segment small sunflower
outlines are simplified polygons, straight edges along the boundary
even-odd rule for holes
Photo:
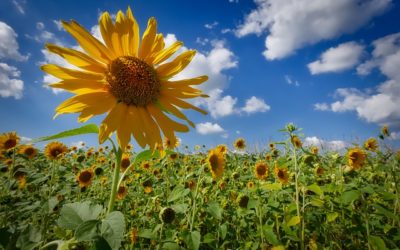
[[[212,175],[214,179],[218,179],[219,178],[223,175],[225,164],[225,159],[223,154],[221,153],[216,149],[212,149],[209,153],[207,158],[207,162]]]
[[[272,159],[272,155],[271,154],[267,154],[265,157],[266,161],[271,161]]]
[[[260,162],[255,165],[255,174],[257,178],[261,180],[265,180],[268,175],[268,166],[267,164],[263,162]]]
[[[312,146],[311,149],[310,149],[313,154],[317,155],[319,151],[319,148],[315,146]]]
[[[286,168],[280,168],[277,166],[275,166],[274,171],[277,178],[279,182],[283,184],[287,184],[289,181],[289,176],[288,169]]]
[[[18,188],[20,189],[24,189],[26,185],[27,182],[26,177],[27,176],[23,176],[20,178],[18,178]]]
[[[244,139],[245,138],[239,138],[233,143],[235,144],[233,144],[236,149],[241,150],[245,149],[246,147],[246,143]]]
[[[248,203],[249,201],[249,197],[246,195],[242,195],[242,194],[237,197],[237,202],[239,206],[239,207],[243,208],[247,208]]]
[[[319,166],[318,165],[315,169],[315,174],[318,176],[324,175],[322,174],[325,172],[324,168],[323,168]]]
[[[382,127],[381,131],[384,136],[389,136],[390,135],[389,130],[387,125],[386,125]]]
[[[138,240],[138,230],[135,228],[131,229],[131,230],[129,234],[129,237],[131,244],[135,244]]]
[[[124,199],[128,192],[128,190],[126,186],[120,185],[122,186],[119,186],[117,194],[117,198],[118,200],[122,200]]]
[[[194,127],[193,123],[182,113],[180,109],[193,109],[204,114],[206,112],[183,100],[199,97],[206,97],[201,91],[190,86],[201,84],[207,80],[208,76],[201,76],[194,78],[175,81],[171,79],[179,73],[191,62],[196,52],[192,50],[188,50],[168,61],[182,46],[182,42],[178,41],[166,48],[163,35],[157,32],[157,23],[154,17],[149,19],[147,27],[140,42],[139,26],[134,17],[129,7],[125,15],[121,10],[117,14],[115,24],[108,12],[102,14],[99,21],[99,25],[104,44],[94,37],[75,21],[67,22],[62,22],[63,26],[77,41],[83,52],[50,44],[45,45],[48,50],[63,57],[66,61],[80,68],[81,70],[71,69],[52,64],[43,65],[40,69],[62,80],[50,86],[54,88],[61,88],[76,95],[65,101],[56,108],[56,116],[67,113],[80,113],[78,121],[85,122],[94,116],[109,112],[100,125],[99,140],[101,144],[116,130],[117,139],[120,147],[124,150],[132,135],[142,148],[148,145],[151,149],[155,149],[157,145],[163,146],[160,131],[175,144],[176,139],[175,132],[187,132],[189,127],[170,119],[171,114],[187,122],[190,126]]]
[[[247,188],[252,189],[254,188],[254,182],[250,181],[247,183]]]
[[[366,154],[362,149],[358,148],[353,148],[348,151],[347,156],[348,160],[348,164],[351,168],[355,169],[359,169],[364,165],[366,158]]]
[[[173,153],[169,155],[169,159],[171,159],[172,161],[176,161],[174,160],[178,159],[179,155],[178,153]]]
[[[364,143],[364,147],[366,150],[373,151],[375,152],[378,148],[378,143],[376,139],[374,138],[371,138],[367,139]]]
[[[129,152],[133,150],[133,145],[129,143],[128,143],[125,148],[125,152]]]
[[[66,145],[60,142],[54,141],[55,142],[50,142],[50,143],[46,145],[44,152],[47,158],[52,160],[57,159],[64,154],[68,152],[68,149]]]
[[[127,153],[123,153],[121,160],[121,170],[124,171],[129,167],[131,163],[130,159],[130,155]]]
[[[7,132],[9,133],[4,133],[0,135],[0,151],[3,150],[10,150],[16,147],[18,144],[20,140],[20,139],[16,133],[17,132]]]
[[[30,159],[31,159],[36,156],[38,151],[37,151],[36,147],[35,149],[32,145],[22,145],[19,149],[19,153],[24,155]]]
[[[218,151],[223,154],[226,154],[228,152],[228,148],[227,145],[223,144],[221,144],[217,146],[216,149]]]
[[[148,161],[143,161],[141,164],[141,168],[145,170],[149,170],[151,167],[151,163]]]
[[[147,194],[152,192],[153,191],[152,184],[151,180],[147,180],[143,182],[142,185],[144,189],[144,192]]]
[[[167,149],[173,150],[174,149],[178,147],[179,145],[179,140],[173,140],[175,141],[168,139],[170,138],[165,137],[163,143],[164,147]]]
[[[76,176],[77,182],[78,180],[79,185],[81,188],[85,187],[85,188],[91,185],[94,175],[94,173],[92,169],[90,168],[88,169],[83,170]]]
[[[298,136],[294,135],[291,137],[291,141],[293,145],[297,148],[301,148],[302,146],[302,142]]]
[[[275,144],[273,143],[269,143],[269,147],[271,150],[275,149]]]

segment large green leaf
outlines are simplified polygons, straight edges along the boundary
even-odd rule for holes
[[[78,242],[83,241],[90,241],[98,237],[99,233],[98,227],[100,222],[99,220],[88,220],[90,221],[86,221],[79,225],[75,231],[75,238],[76,238]]]
[[[383,239],[377,236],[370,235],[369,240],[374,250],[386,250],[387,248],[384,241],[383,240]]]
[[[74,230],[85,221],[94,220],[98,218],[103,209],[102,205],[96,205],[92,204],[88,201],[80,203],[79,202],[73,203],[65,204],[61,210],[60,215],[58,222],[59,226],[65,229],[69,229]]]
[[[341,197],[341,201],[345,204],[349,204],[354,201],[358,199],[360,196],[361,195],[359,191],[357,190],[351,190],[343,193]]]
[[[81,127],[65,131],[59,133],[54,135],[41,137],[33,140],[33,143],[45,141],[59,139],[74,136],[78,135],[94,133],[98,134],[99,132],[98,126],[95,124],[88,124]]]
[[[121,212],[117,211],[115,211],[108,214],[106,218],[102,220],[101,230],[101,234],[102,236],[107,242],[112,249],[119,249],[124,236],[125,225],[125,221],[124,216]]]
[[[221,208],[219,203],[217,202],[209,202],[207,209],[207,212],[215,218],[215,219],[220,220],[222,217],[222,208]]]
[[[176,186],[173,190],[168,197],[167,201],[170,202],[174,201],[187,195],[190,193],[190,190],[185,188],[181,186]]]

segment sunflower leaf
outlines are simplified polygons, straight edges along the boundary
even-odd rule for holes
[[[64,138],[78,135],[94,133],[98,134],[99,133],[99,129],[97,125],[95,124],[88,124],[81,127],[65,131],[58,133],[54,135],[41,137],[33,140],[31,141],[34,143]]]

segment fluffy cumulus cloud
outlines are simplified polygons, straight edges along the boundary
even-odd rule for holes
[[[381,14],[391,6],[391,0],[367,0],[363,1],[355,0],[338,0],[332,1],[310,0],[289,0],[285,1],[277,0],[255,0],[257,8],[247,15],[243,23],[236,28],[236,36],[241,37],[251,34],[261,35],[264,32],[268,32],[265,42],[266,49],[262,54],[269,60],[280,59],[288,56],[295,52],[296,50],[308,45],[314,44],[320,41],[334,38],[347,33],[351,33],[358,29],[370,21],[374,17]]]
[[[338,72],[353,68],[358,63],[365,47],[355,42],[349,42],[340,44],[336,47],[330,48],[326,51],[321,54],[320,59],[317,60],[308,64],[308,67],[312,75],[331,72]]]
[[[344,149],[349,144],[344,141],[340,140],[335,140],[329,141],[321,139],[315,136],[311,137],[306,137],[304,140],[304,145],[307,146],[315,146],[323,150],[332,151],[339,151]]]
[[[314,106],[314,110],[324,111],[329,110],[329,105],[326,103],[315,103]]]
[[[0,59],[9,59],[19,61],[26,61],[28,58],[28,56],[24,56],[20,54],[19,50],[19,46],[17,40],[17,34],[13,29],[12,27],[5,23],[0,21]]]
[[[15,99],[19,99],[21,98],[23,93],[24,83],[21,79],[19,79],[20,75],[20,71],[15,67],[9,65],[5,63],[0,63],[0,96],[3,97],[14,97]]]
[[[357,72],[362,75],[367,75],[374,69],[378,69],[383,75],[387,77],[387,80],[377,86],[373,89],[361,90],[354,88],[343,88],[337,89],[334,96],[339,100],[330,104],[329,109],[334,112],[338,112],[355,111],[359,117],[369,122],[381,124],[388,124],[395,127],[400,127],[400,71],[398,70],[400,67],[400,33],[396,33],[379,39],[373,42],[373,50],[370,59],[358,66]]]
[[[254,96],[251,97],[251,98],[247,100],[245,105],[242,109],[243,112],[250,114],[260,112],[265,112],[270,110],[270,106],[266,104],[264,100],[256,97]]]
[[[205,135],[210,134],[214,134],[223,133],[225,130],[218,124],[216,123],[207,122],[203,123],[200,123],[196,125],[196,129],[198,133]]]

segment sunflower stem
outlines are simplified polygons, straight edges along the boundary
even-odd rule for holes
[[[114,144],[115,143],[112,143],[113,147],[113,152],[115,156],[115,162],[113,178],[111,192],[107,210],[107,214],[111,213],[113,210],[114,205],[118,189],[120,170],[120,168],[122,156],[122,151],[120,147],[119,146],[117,150],[116,148]]]

